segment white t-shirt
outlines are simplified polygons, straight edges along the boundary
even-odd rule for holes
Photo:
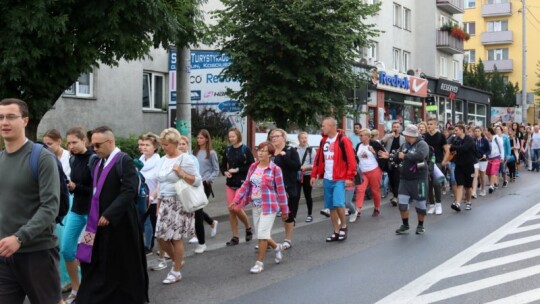
[[[336,140],[338,135],[337,134],[332,138],[327,138],[327,139],[323,146],[323,153],[325,164],[325,169],[324,178],[329,180],[333,180],[334,155],[335,148],[336,144]]]
[[[70,154],[67,150],[63,149],[62,150],[62,155],[60,159],[59,159],[62,165],[62,168],[68,180],[70,180],[70,175],[71,171],[70,164]]]
[[[503,139],[498,136],[499,135],[494,135],[490,143],[491,147],[491,152],[489,156],[487,157],[492,158],[494,158],[499,157],[504,160],[504,154]]]
[[[540,149],[540,132],[536,133],[533,133],[532,136],[531,149]]]
[[[376,158],[374,154],[370,151],[369,150],[369,145],[361,144],[358,148],[357,157],[358,155],[360,169],[364,172],[368,172],[373,170],[378,167],[377,159]]]

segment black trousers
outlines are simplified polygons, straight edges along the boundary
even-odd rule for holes
[[[143,216],[141,220],[141,228],[144,235],[144,224],[149,216],[152,228],[151,246],[147,249],[152,249],[154,246],[155,237],[154,236],[156,227],[157,219],[157,204],[151,204],[146,212]]]
[[[212,225],[214,221],[207,213],[205,213],[203,209],[198,209],[200,210],[195,211],[194,215],[195,221],[195,231],[199,244],[205,244],[205,232],[204,223],[205,221],[208,225]],[[213,193],[211,184],[204,181],[203,184],[205,193],[208,198]]]
[[[302,182],[298,181],[297,185],[297,189],[299,189],[298,197],[300,197],[301,193],[302,192],[303,192],[306,202],[308,213],[308,215],[312,215],[313,205],[312,192],[312,188],[310,182],[310,177],[309,175],[305,175],[303,176],[303,180]],[[299,190],[302,189],[302,191]]]
[[[400,179],[400,173],[399,168],[395,168],[393,167],[388,173],[390,189],[393,194],[393,195],[396,199],[398,196],[399,185]]]

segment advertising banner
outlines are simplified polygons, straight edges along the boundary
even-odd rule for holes
[[[514,122],[521,123],[522,121],[522,108],[512,107],[491,107],[491,124],[502,123]]]

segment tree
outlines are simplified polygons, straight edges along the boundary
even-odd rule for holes
[[[533,91],[536,96],[540,96],[540,61],[537,61],[537,71],[535,73],[538,78],[537,82],[535,84],[536,88]]]
[[[353,72],[353,63],[360,59],[361,48],[369,44],[369,38],[376,36],[379,32],[374,25],[365,23],[365,19],[376,14],[381,4],[369,5],[357,0],[270,0],[266,1],[254,0],[221,0],[226,8],[213,13],[218,22],[211,30],[222,51],[230,56],[232,63],[224,72],[224,76],[236,79],[241,83],[241,90],[228,94],[244,104],[243,115],[249,115],[257,121],[273,119],[278,127],[286,128],[289,123],[293,122],[302,127],[316,122],[317,115],[327,115],[332,113],[337,116],[345,112],[346,101],[345,92],[351,89],[356,76]]]
[[[514,107],[516,104],[516,95],[518,94],[519,90],[519,86],[517,82],[514,84],[510,81],[506,84],[504,92],[503,105],[505,107]]]
[[[101,64],[116,66],[120,59],[135,60],[144,58],[152,47],[168,47],[173,44],[184,46],[195,42],[201,33],[200,28],[201,24],[198,6],[200,0],[122,0],[114,1],[96,0],[92,1],[78,0],[40,0],[18,1],[7,0],[0,9],[0,96],[21,98],[29,104],[30,112],[30,121],[27,130],[28,137],[35,138],[37,127],[41,118],[68,87],[82,74]]]
[[[489,79],[489,83],[488,84],[489,86],[488,91],[490,91],[493,95],[491,105],[494,106],[504,106],[504,99],[505,85],[502,76],[495,66],[494,71]]]
[[[476,86],[475,87],[482,90],[489,91],[489,80],[486,74],[483,63],[481,59],[480,58],[478,64],[475,65]]]

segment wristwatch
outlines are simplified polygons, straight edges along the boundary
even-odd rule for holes
[[[17,235],[14,235],[14,236],[20,245],[22,245],[22,241],[20,239]]]

